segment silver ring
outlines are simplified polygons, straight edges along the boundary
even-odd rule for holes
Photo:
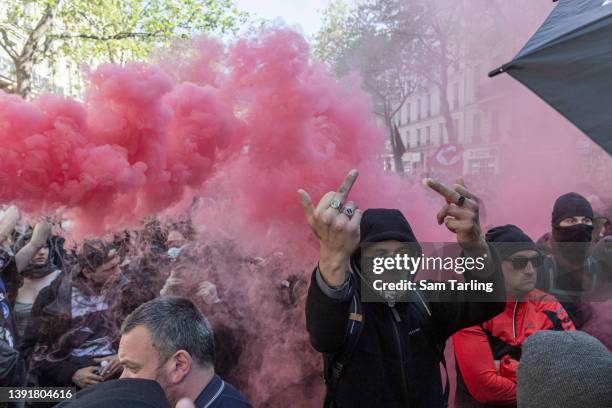
[[[462,207],[465,202],[466,198],[465,196],[461,195],[460,195],[456,203],[457,206]]]
[[[330,207],[337,210],[339,210],[341,207],[341,201],[339,199],[335,199],[331,202]]]
[[[343,213],[347,215],[348,217],[352,217],[354,214],[354,209],[350,207],[347,207],[343,209]]]

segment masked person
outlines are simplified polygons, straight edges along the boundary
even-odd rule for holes
[[[589,202],[582,196],[576,193],[568,193],[559,197],[555,202],[552,213],[550,241],[548,247],[543,249],[548,251],[548,256],[542,270],[538,275],[537,288],[556,297],[567,311],[577,328],[581,328],[588,319],[591,312],[588,303],[589,296],[597,289],[597,280],[602,272],[590,254],[592,244],[593,224],[593,211]]]
[[[492,229],[486,233],[486,240],[493,245],[500,256],[508,300],[504,312],[486,322],[462,330],[452,336],[458,371],[455,408],[468,408],[510,406],[516,405],[516,375],[521,355],[522,344],[530,336],[540,330],[576,330],[567,313],[555,298],[535,288],[537,269],[542,265],[544,257],[537,249],[535,243],[515,225],[506,225]]]
[[[31,373],[36,379],[38,386],[57,386],[85,388],[117,375],[121,369],[116,356],[117,351],[116,326],[113,322],[109,306],[111,298],[116,297],[121,276],[119,267],[120,259],[114,249],[101,240],[85,241],[78,255],[78,265],[63,273],[47,287],[40,292],[32,308],[31,319],[20,347],[30,364]]]
[[[167,241],[166,239],[167,254],[169,258],[174,261],[178,258],[182,251],[185,247],[187,242],[183,235],[177,230],[173,230],[168,233]]]
[[[377,292],[382,299],[389,295],[371,287],[369,282],[361,283],[363,275],[357,257],[361,254],[365,259],[381,252],[391,257],[406,243],[418,244],[408,222],[398,210],[386,209],[359,210],[353,201],[345,201],[358,173],[352,170],[338,191],[325,194],[317,206],[313,206],[310,196],[303,190],[299,192],[308,223],[320,244],[319,263],[313,273],[307,298],[306,311],[307,328],[312,346],[323,354],[327,392],[324,406],[329,407],[423,407],[432,408],[445,406],[447,397],[443,391],[440,364],[443,359],[443,348],[447,338],[460,329],[484,322],[503,311],[505,295],[503,278],[495,252],[490,250],[480,230],[477,200],[460,182],[451,189],[430,179],[427,185],[443,196],[447,203],[438,214],[438,222],[454,232],[465,256],[486,258],[486,267],[479,271],[466,271],[466,276],[493,283],[493,291],[480,298],[481,302],[467,302],[463,292],[455,291],[448,302],[429,302],[419,296],[410,302],[361,302],[365,290]]]

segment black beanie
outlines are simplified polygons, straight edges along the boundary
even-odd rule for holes
[[[486,241],[493,245],[501,259],[505,259],[517,252],[524,250],[536,250],[536,246],[532,239],[528,236],[519,228],[514,225],[509,224],[504,226],[494,227],[488,231],[485,236]]]
[[[76,399],[59,404],[57,407],[62,408],[105,408],[109,407],[118,408],[171,408],[162,389],[156,381],[140,379],[120,379],[103,382],[89,387],[77,393]]]
[[[552,213],[552,227],[558,226],[563,219],[579,216],[593,218],[594,216],[591,204],[582,195],[572,192],[570,192],[557,198],[554,205]]]
[[[361,251],[363,244],[367,244],[389,240],[395,240],[401,242],[414,243],[419,255],[422,251],[409,223],[400,211],[396,209],[368,209],[363,214],[360,225],[360,247],[355,254],[355,259],[359,264]]]
[[[360,226],[361,236],[361,243],[368,243],[379,242],[387,240],[396,240],[402,242],[418,242],[408,222],[400,211],[396,209],[368,209],[363,214]]]

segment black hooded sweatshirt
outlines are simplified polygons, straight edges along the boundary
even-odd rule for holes
[[[499,260],[491,247],[495,270],[487,279],[478,277],[480,282],[493,282],[494,290],[479,302],[462,302],[462,292],[456,291],[452,294],[453,302],[426,302],[432,317],[425,316],[413,302],[397,303],[393,305],[386,303],[363,303],[363,329],[355,349],[339,380],[334,403],[336,407],[417,407],[430,408],[443,407],[445,403],[440,367],[441,357],[440,348],[452,334],[463,328],[487,321],[503,311],[505,304],[496,300],[505,299],[505,290]],[[346,339],[349,309],[355,293],[359,297],[357,279],[351,274],[351,296],[335,299],[323,291],[315,268],[307,297],[306,312],[307,327],[313,347],[323,355],[326,366],[341,349]],[[397,240],[403,242],[417,242],[409,224],[398,210],[375,209],[364,212],[361,224],[361,242],[379,242],[387,240]],[[352,262],[354,269],[359,264]]]

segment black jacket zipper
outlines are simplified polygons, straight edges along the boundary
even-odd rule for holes
[[[403,349],[398,325],[402,320],[397,311],[393,302],[389,302],[388,305],[392,311],[393,317],[393,329],[399,356],[400,360],[400,368],[402,389],[405,397],[409,398],[406,381],[405,365]]]

